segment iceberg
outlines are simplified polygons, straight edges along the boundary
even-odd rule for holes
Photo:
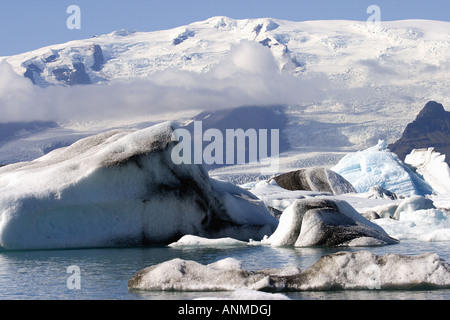
[[[397,219],[392,219],[388,217],[381,219],[373,220],[373,222],[381,227],[390,235],[400,240],[417,240],[429,242],[442,241],[450,241],[450,215],[444,210],[428,207],[431,204],[417,198],[413,199],[407,199],[399,205],[394,214]],[[416,204],[411,200],[417,200]]]
[[[420,210],[432,209],[436,209],[431,199],[428,199],[421,196],[413,196],[411,197],[403,200],[399,205],[395,211],[393,216],[391,217],[397,220],[400,220],[400,216],[402,212],[414,212]]]
[[[229,237],[223,238],[210,239],[192,235],[185,235],[179,239],[179,240],[168,245],[170,247],[176,248],[179,247],[193,247],[197,246],[202,247],[224,247],[247,246],[248,244],[247,242],[234,239]]]
[[[212,179],[201,165],[176,165],[171,159],[171,151],[176,143],[173,135],[176,127],[176,123],[166,122],[141,130],[113,130],[80,140],[68,147],[55,150],[36,160],[8,165],[0,168],[0,246],[10,250],[126,246],[157,244],[167,244],[187,234],[197,235],[209,238],[230,237],[240,240],[259,239],[275,230],[278,222],[269,212],[262,201],[249,192],[229,183]]]
[[[282,213],[278,227],[272,235],[267,239],[263,239],[262,243],[274,246],[295,246],[299,247],[320,246],[375,246],[399,243],[396,239],[391,238],[382,228],[366,219],[345,201],[335,199],[315,198],[313,199],[307,199],[297,200]]]
[[[440,153],[435,151],[433,147],[423,149],[414,149],[405,158],[405,163],[410,165],[416,169],[417,173],[423,176],[424,180],[431,186],[436,193],[441,194],[446,194],[450,193],[450,169],[448,165],[445,161],[446,155]]]
[[[319,290],[398,290],[419,288],[423,289],[450,288],[450,265],[434,253],[415,255],[388,254],[381,256],[376,255],[367,251],[339,252],[323,256],[315,263],[303,271],[294,266],[279,268],[250,271],[243,269],[241,262],[233,258],[228,258],[206,265],[193,261],[178,258],[157,264],[138,271],[128,281],[128,290],[173,291],[221,291],[256,290],[272,292]]]
[[[312,168],[307,168],[289,172],[276,176],[273,178],[279,186],[288,190],[303,190],[324,192],[328,192],[332,194],[337,195],[348,193],[355,193],[356,191],[352,185],[341,176],[333,171],[323,167],[310,167]]]
[[[450,265],[434,253],[429,253],[417,255],[388,254],[381,256],[365,251],[357,252],[339,252],[334,254],[322,256],[316,263],[295,277],[295,279],[289,288],[300,290],[362,290],[366,289],[393,290],[412,289],[416,288],[425,289],[446,288],[450,287]]]
[[[414,172],[398,158],[398,156],[387,149],[385,141],[380,140],[378,144],[365,150],[352,153],[346,155],[331,169],[346,179],[355,187],[356,191],[361,193],[368,192],[372,186],[378,186],[400,195],[424,195],[433,193],[432,187],[421,177]]]
[[[240,289],[261,290],[265,288],[269,285],[269,275],[275,275],[296,273],[299,271],[296,267],[291,270],[278,270],[278,269],[255,272],[244,270],[240,261],[233,258],[226,258],[210,264],[204,265],[195,261],[176,258],[171,260],[152,266],[143,269],[134,274],[128,281],[128,288],[133,290],[166,291],[232,291]]]

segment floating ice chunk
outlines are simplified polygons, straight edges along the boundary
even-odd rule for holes
[[[289,190],[304,190],[326,192],[337,195],[348,193],[355,193],[356,191],[352,185],[340,175],[333,171],[323,167],[312,167],[289,172],[276,176],[273,178],[279,186]]]
[[[225,238],[211,239],[201,237],[192,235],[185,235],[177,241],[170,244],[167,246],[173,247],[196,246],[218,247],[239,246],[246,246],[249,244],[243,241],[237,240],[229,237]]]
[[[450,241],[450,228],[445,228],[441,229],[437,229],[425,234],[421,234],[418,238],[419,240],[429,242],[431,242]]]
[[[378,256],[367,251],[341,252],[323,256],[315,263],[304,271],[290,268],[288,273],[280,269],[272,269],[249,271],[242,269],[241,264],[237,260],[230,258],[207,265],[188,260],[174,259],[143,269],[134,274],[128,283],[129,290],[216,291],[257,290],[276,292],[289,291],[321,290],[342,289],[347,290],[360,289],[358,290],[379,289],[384,290],[422,288],[450,288],[450,266],[436,254],[432,253],[410,256],[395,254],[387,254],[383,256]]]
[[[297,276],[290,287],[300,290],[358,289],[398,289],[427,288],[450,287],[450,266],[436,254],[432,253],[410,256],[395,254],[387,254],[383,256],[378,256],[366,251],[358,252],[342,252],[324,256],[313,265]]]
[[[415,194],[420,195],[431,194],[433,190],[430,185],[410,169],[399,159],[397,155],[388,150],[385,143],[381,142],[375,146],[362,151],[348,154],[340,160],[338,164],[331,169],[339,174],[351,183],[358,192],[368,192],[371,187],[376,185],[395,193],[398,195],[406,195]]]
[[[393,218],[399,220],[400,214],[403,212],[413,212],[418,210],[433,209],[437,209],[434,205],[432,200],[424,198],[425,197],[419,196],[413,196],[409,198],[407,198],[401,202],[397,208],[394,213]]]
[[[331,246],[384,245],[397,243],[397,241],[389,236],[382,228],[366,219],[361,215],[346,202],[341,200],[322,198],[315,198],[311,199],[297,200],[284,211],[280,218],[279,224],[276,230],[267,240],[263,240],[263,244],[269,244],[275,246],[297,246],[301,247],[312,246]]]
[[[374,220],[373,222],[380,226],[391,236],[401,240],[410,240],[412,239],[424,241],[450,241],[450,218],[449,214],[437,209],[429,209],[425,210],[405,211],[400,213],[399,220],[396,220],[388,218]]]
[[[433,147],[426,149],[414,149],[405,158],[405,162],[416,168],[417,172],[422,175],[425,181],[429,183],[435,192],[443,194],[450,193],[450,169],[445,160],[446,155],[440,153],[435,151]]]
[[[266,286],[266,281],[267,275],[262,273],[253,273],[242,269],[240,262],[232,258],[228,258],[208,265],[203,265],[197,262],[188,260],[183,260],[178,258],[146,268],[138,272],[129,280],[128,285],[130,289],[147,290],[165,290],[188,291],[231,291],[243,288],[257,290]]]

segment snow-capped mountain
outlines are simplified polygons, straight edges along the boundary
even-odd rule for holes
[[[437,152],[450,156],[450,112],[445,111],[444,107],[440,104],[430,100],[419,113],[414,121],[406,126],[402,136],[398,141],[388,146],[389,149],[397,154],[401,160],[405,160],[405,157],[414,149],[419,149],[432,147]],[[450,164],[450,159],[447,157],[446,162]]]
[[[84,40],[75,41],[43,48],[5,59],[13,65],[16,72],[24,75],[41,86],[58,84],[69,85],[84,83],[105,83],[119,79],[145,78],[160,70],[174,68],[198,72],[204,72],[226,55],[232,46],[243,40],[255,41],[269,48],[281,69],[297,74],[320,72],[354,86],[359,87],[376,84],[377,77],[389,78],[405,71],[403,83],[439,81],[449,76],[448,70],[436,71],[449,62],[447,51],[449,47],[448,22],[417,20],[383,22],[381,27],[371,26],[365,22],[347,21],[313,21],[295,22],[272,19],[256,19],[236,20],[225,17],[214,17],[207,20],[169,30],[142,32],[122,30]],[[415,79],[410,76],[419,73],[432,76]]]
[[[146,32],[122,30],[86,39],[50,46],[14,56],[0,58],[0,67],[6,61],[18,75],[43,90],[60,87],[73,89],[74,94],[60,93],[56,99],[41,98],[59,91],[32,92],[38,99],[30,98],[30,110],[39,105],[67,103],[66,109],[86,112],[86,120],[91,120],[86,111],[98,106],[100,116],[119,106],[130,111],[121,113],[109,127],[116,127],[158,122],[163,116],[154,116],[152,110],[163,109],[167,111],[169,120],[188,120],[204,110],[214,111],[246,105],[284,105],[282,109],[287,118],[287,124],[283,131],[291,150],[287,152],[288,166],[301,167],[317,164],[332,165],[347,152],[364,149],[375,144],[381,139],[390,144],[400,138],[407,124],[413,120],[426,102],[434,100],[448,107],[450,103],[450,54],[450,22],[415,20],[383,22],[380,27],[357,21],[310,21],[294,22],[268,18],[237,20],[225,17],[215,17],[169,30]],[[27,136],[13,145],[11,139],[0,147],[5,159],[0,159],[0,163],[11,162],[26,150],[49,150],[58,145],[66,145],[80,136],[107,129],[108,125],[91,122],[70,121],[72,113],[64,113],[67,119],[57,119],[61,127],[38,133],[40,137]],[[133,103],[154,105],[154,109],[139,114],[133,114]],[[134,85],[136,80],[146,80],[145,85]],[[56,114],[57,108],[53,107],[47,114]],[[178,104],[186,107],[177,109]]]

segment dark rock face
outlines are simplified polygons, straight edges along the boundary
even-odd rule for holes
[[[329,192],[336,195],[348,193],[356,193],[355,188],[344,178],[335,172],[323,167],[313,167],[290,172],[279,175],[273,178],[278,185],[283,188],[289,190],[301,190],[312,191]]]
[[[25,77],[30,79],[34,85],[35,84],[37,83],[36,78],[39,77],[42,72],[42,71],[39,67],[34,64],[29,64],[31,65],[28,65],[24,74]]]
[[[50,84],[41,77],[45,70],[49,69],[57,81],[64,85],[71,86],[78,85],[91,84],[92,82],[88,72],[89,70],[97,71],[101,71],[103,68],[106,60],[104,56],[102,48],[98,44],[94,44],[90,49],[92,53],[93,62],[92,66],[85,64],[85,62],[81,60],[74,60],[71,65],[69,64],[53,64],[61,59],[58,52],[54,50],[41,57],[32,59],[23,63],[23,65],[26,69],[24,77],[29,78],[33,84],[41,86],[46,86]]]
[[[90,84],[91,82],[89,77],[87,73],[86,72],[85,65],[81,62],[77,62],[79,63],[74,63],[73,66],[76,70],[70,74],[69,79],[69,85]]]
[[[69,86],[86,84],[90,84],[91,82],[89,75],[86,73],[86,69],[84,63],[80,62],[73,62],[73,69],[67,68],[65,67],[53,70],[53,74],[55,75],[56,79],[64,84]]]
[[[429,101],[419,113],[416,118],[412,123],[408,124],[401,138],[394,143],[389,145],[388,148],[393,152],[397,154],[403,162],[405,158],[413,149],[415,149],[434,147],[437,152],[448,155],[446,162],[450,165],[450,112],[447,112],[442,105],[434,101]]]
[[[179,34],[177,38],[173,39],[173,44],[174,46],[178,45],[182,43],[189,38],[195,36],[195,31],[190,30],[186,30],[186,31],[180,34]]]
[[[93,51],[94,65],[90,68],[95,71],[100,71],[103,67],[104,63],[104,59],[103,52],[100,46],[98,45],[94,45],[93,49],[94,53]]]

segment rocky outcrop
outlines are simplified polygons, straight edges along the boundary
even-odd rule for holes
[[[105,60],[103,54],[102,48],[98,45],[97,44],[93,46],[93,55],[94,63],[91,68],[91,69],[95,71],[99,71],[102,70]]]
[[[283,188],[289,190],[301,190],[325,192],[329,192],[335,195],[337,195],[356,192],[356,191],[352,184],[340,175],[335,172],[323,167],[313,167],[290,172],[279,175],[273,178],[278,185]]]
[[[86,72],[85,66],[83,62],[73,62],[73,68],[69,67],[64,67],[58,68],[53,70],[53,74],[57,80],[64,84],[68,86],[81,85],[90,84],[91,82],[89,75]]]
[[[388,148],[393,152],[397,154],[401,160],[405,160],[405,158],[413,149],[417,149],[433,147],[436,152],[450,155],[450,113],[444,109],[443,105],[434,101],[429,101],[419,113],[416,118],[412,123],[408,124],[403,133],[401,138],[394,143],[389,145]],[[445,160],[450,165],[450,158]]]

